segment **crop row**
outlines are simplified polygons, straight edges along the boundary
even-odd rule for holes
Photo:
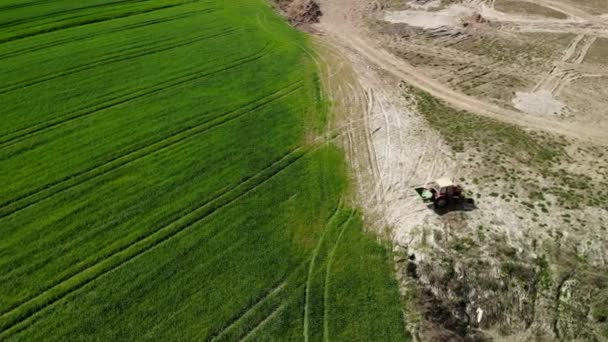
[[[264,184],[285,169],[300,159],[309,151],[310,147],[302,147],[290,152],[267,167],[238,184],[233,185],[230,189],[221,195],[203,204],[188,214],[157,230],[153,233],[134,242],[93,264],[87,266],[69,278],[49,288],[43,292],[0,315],[0,331],[4,331],[0,337],[5,337],[19,330],[18,325],[45,308],[60,300],[70,293],[84,286],[90,282],[119,267],[170,239],[194,224],[200,222],[216,212],[240,199]]]
[[[155,12],[161,10],[183,6],[189,4],[198,2],[198,0],[180,1],[173,3],[153,3],[145,6],[125,8],[115,8],[111,7],[111,9],[119,9],[103,13],[95,13],[72,16],[55,22],[51,21],[44,23],[33,22],[22,20],[23,24],[30,24],[26,26],[22,25],[6,27],[4,35],[0,35],[0,44],[14,41],[33,37],[42,34],[93,24],[101,23],[129,17],[142,14]]]

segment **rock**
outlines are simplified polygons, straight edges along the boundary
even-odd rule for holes
[[[287,16],[290,22],[294,24],[310,24],[319,22],[319,18],[322,14],[321,10],[318,4],[313,0],[295,0],[289,4],[286,9]]]

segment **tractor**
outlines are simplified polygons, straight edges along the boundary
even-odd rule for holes
[[[436,209],[445,209],[452,203],[456,201],[461,203],[464,199],[462,186],[456,184],[448,177],[442,177],[428,184],[424,187],[419,187],[415,189],[424,202],[432,202]]]

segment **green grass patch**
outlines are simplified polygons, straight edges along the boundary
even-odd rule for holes
[[[534,15],[544,17],[560,19],[567,19],[568,17],[566,14],[541,5],[520,1],[516,1],[508,0],[506,1],[502,1],[496,4],[496,10],[511,14],[524,15]]]
[[[189,340],[286,339],[381,336],[382,340],[406,340],[399,308],[399,296],[386,249],[363,231],[358,213],[340,204],[348,186],[341,152],[320,137],[328,119],[308,38],[285,24],[263,0],[151,1],[11,1],[0,5],[0,72],[3,76],[0,93],[3,110],[0,138],[0,340]]]

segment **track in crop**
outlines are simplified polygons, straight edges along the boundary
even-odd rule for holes
[[[244,309],[231,320],[218,332],[211,335],[205,340],[212,341],[232,340],[236,339],[243,341],[250,339],[289,305],[296,293],[303,290],[305,296],[304,311],[304,332],[305,340],[310,338],[310,311],[312,291],[312,283],[316,267],[322,257],[320,251],[323,245],[327,242],[327,235],[339,231],[338,237],[334,240],[334,244],[327,256],[323,297],[324,301],[324,337],[328,338],[329,325],[325,322],[328,312],[327,301],[329,297],[329,289],[328,282],[330,275],[332,261],[345,230],[354,217],[355,211],[351,210],[348,218],[340,223],[335,222],[344,207],[344,201],[342,199],[326,223],[326,227],[309,258],[292,272],[277,286],[272,288],[263,294],[260,299]],[[230,332],[238,326],[251,321],[255,322],[257,317],[257,321],[249,331],[239,336],[230,336]],[[305,279],[297,280],[298,276],[305,271],[307,275]],[[258,312],[267,312],[261,320]]]
[[[265,45],[261,50],[233,61],[233,62],[212,68],[206,66],[201,69],[181,75],[151,86],[142,88],[130,93],[112,97],[96,104],[88,105],[82,108],[67,113],[67,114],[23,128],[17,131],[0,136],[0,149],[13,145],[18,142],[35,134],[41,133],[72,121],[90,116],[111,108],[128,103],[135,100],[145,98],[176,87],[181,86],[187,83],[241,66],[261,59],[269,54],[268,45]],[[209,63],[217,61],[219,59],[211,59]],[[228,57],[223,55],[222,59]]]
[[[248,241],[245,236],[237,240],[232,242],[218,253],[214,254],[213,257],[207,260],[203,263],[197,266],[197,268],[205,268],[214,264],[221,262],[225,258],[241,249],[246,247]],[[164,319],[165,322],[170,322],[175,317],[179,315],[188,308],[188,305],[183,305],[177,310],[173,312]],[[147,332],[144,338],[147,339],[154,335],[157,330],[163,328],[163,324],[157,324],[154,328]],[[205,290],[198,290],[191,294],[190,294],[188,298],[191,298]]]
[[[326,227],[312,253],[311,258],[308,269],[306,284],[305,289],[305,304],[304,309],[303,332],[305,341],[309,341],[310,331],[310,313],[311,291],[314,274],[315,266],[319,252],[327,234],[330,231],[335,219],[336,219],[343,206],[343,199],[340,199],[340,201],[334,212],[328,221]]]
[[[27,324],[28,319],[79,289],[102,276],[117,269],[123,265],[159,246],[170,240],[194,225],[202,222],[220,210],[233,204],[262,186],[306,155],[313,148],[305,146],[294,149],[262,170],[239,183],[234,185],[224,193],[202,204],[191,212],[156,230],[151,234],[141,238],[93,264],[87,266],[67,279],[50,287],[43,292],[0,315],[0,338],[7,338],[17,332]]]
[[[11,42],[44,34],[83,26],[117,20],[143,14],[150,13],[171,8],[175,8],[197,2],[200,2],[197,0],[173,4],[167,4],[135,10],[131,10],[121,14],[117,14],[109,16],[84,19],[80,21],[68,22],[50,28],[46,28],[14,34],[0,39],[0,44]]]
[[[72,36],[65,38],[45,41],[41,43],[12,50],[8,52],[0,54],[0,59],[4,59],[23,55],[70,43],[82,41],[109,34],[123,32],[139,28],[160,24],[191,17],[205,13],[214,13],[218,9],[212,8],[207,9],[185,12],[174,15],[147,20],[110,29],[100,30],[90,33],[81,35],[76,37]]]
[[[103,163],[77,173],[65,177],[3,204],[0,208],[0,219],[6,217],[60,193],[68,190],[85,182],[108,173],[133,162],[164,150],[179,143],[183,142],[217,127],[260,109],[297,91],[301,87],[301,82],[296,82],[271,94],[266,95],[239,108],[224,112],[211,118],[190,126],[182,128],[146,145],[137,147],[122,155],[113,158]]]
[[[305,284],[305,301],[304,306],[303,329],[304,340],[307,341],[314,339],[310,322],[312,314],[311,299],[315,294],[313,290],[315,277],[315,273],[318,267],[325,268],[324,274],[319,295],[323,298],[323,311],[319,313],[323,316],[323,327],[318,327],[322,332],[325,339],[330,338],[327,334],[329,330],[329,325],[327,320],[329,309],[328,303],[329,295],[329,283],[332,261],[343,234],[349,224],[355,216],[356,211],[351,209],[347,211],[344,207],[344,202],[341,200],[336,210],[326,224],[326,228],[312,253]],[[344,213],[348,213],[347,217],[337,221]]]

